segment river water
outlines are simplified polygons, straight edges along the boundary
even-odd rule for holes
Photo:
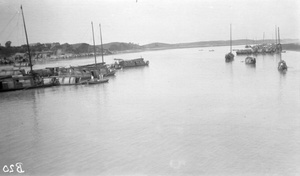
[[[106,63],[112,63],[114,58],[132,59],[141,56],[150,61],[150,66],[122,70],[118,71],[115,77],[110,77],[109,83],[97,85],[66,86],[1,93],[0,105],[1,109],[0,122],[0,175],[18,174],[16,166],[11,168],[15,171],[9,174],[6,167],[20,162],[25,175],[300,175],[300,52],[288,51],[281,56],[287,63],[289,68],[286,74],[278,72],[277,67],[280,55],[258,55],[256,67],[249,66],[244,63],[245,56],[236,56],[233,63],[225,63],[225,55],[228,51],[228,47],[214,47],[165,50],[105,56]],[[36,67],[77,65],[95,62],[93,58],[45,63]],[[208,51],[214,48],[214,52]]]

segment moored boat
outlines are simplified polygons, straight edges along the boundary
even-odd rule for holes
[[[234,60],[234,54],[230,52],[231,53],[226,54],[225,56],[225,60],[226,62],[230,62]]]
[[[144,61],[144,58],[140,57],[142,58],[133,59],[131,60],[115,59],[116,60],[115,67],[119,67],[123,68],[130,67],[147,66],[149,65],[149,61]]]
[[[30,50],[26,28],[25,20],[23,10],[21,5],[21,10],[23,21],[26,39],[28,53],[29,59],[29,63],[30,64],[26,65],[30,67],[30,71],[26,74],[24,69],[20,70],[2,70],[0,73],[0,92],[14,91],[19,90],[31,89],[38,88],[50,87],[56,84],[57,83],[55,79],[56,78],[49,77],[45,78],[34,72],[32,68],[32,64]]]
[[[44,78],[37,75],[3,75],[1,76],[0,77],[0,92],[14,91],[21,90],[31,89],[38,88],[42,88],[49,87],[53,86],[57,84],[57,82],[56,78],[50,77],[48,77]]]
[[[234,60],[234,54],[232,52],[232,34],[231,23],[230,26],[230,52],[229,53],[225,55],[225,62],[230,62]]]
[[[91,70],[91,80],[90,78],[87,82],[87,84],[98,84],[108,82],[108,79],[104,79],[103,76],[103,74],[101,74],[101,68],[100,70],[97,66],[96,50],[95,46],[94,33],[93,22],[91,22],[92,28],[93,40],[94,50],[95,62],[94,66],[94,70]],[[100,30],[101,42],[101,48],[102,46],[102,42],[101,27],[99,23]],[[103,54],[102,55],[102,63],[104,66]],[[102,53],[103,53],[103,49],[102,48]],[[104,67],[107,68],[107,66]]]
[[[102,78],[104,79],[91,79],[86,82],[86,84],[98,84],[105,83],[109,81],[109,79]]]
[[[281,71],[287,71],[287,67],[288,69],[286,62],[283,60],[281,60],[278,64],[278,70]]]
[[[254,64],[252,65],[256,64],[256,58],[248,56],[248,57],[245,58],[245,64]]]

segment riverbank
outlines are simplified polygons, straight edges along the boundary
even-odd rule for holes
[[[175,49],[186,48],[209,47],[226,46],[228,46],[228,45],[226,41],[212,41],[210,42],[204,42],[186,43],[172,44],[156,43],[145,45],[139,48],[130,49],[124,50],[119,50],[121,51],[116,50],[113,52],[106,52],[105,55],[115,55],[127,53],[137,53],[146,51],[165,50]],[[74,59],[83,58],[81,59],[92,57],[94,56],[93,53],[84,53],[80,54],[63,54],[58,56],[50,55],[46,55],[42,57],[37,59],[35,58],[32,59],[34,64],[38,64],[47,62],[51,61],[70,60]],[[300,45],[299,41],[294,43],[283,43],[282,45],[282,49],[285,50],[291,51],[295,51],[299,52],[300,50]],[[0,65],[12,65],[15,63],[19,63],[16,61],[20,60],[20,56],[19,55],[17,60],[11,57],[9,58],[1,57],[0,60]],[[233,42],[234,47],[235,46],[240,45],[244,45],[245,40],[237,40]],[[292,41],[296,41],[294,40],[287,40],[283,42],[285,42]],[[97,53],[98,58],[102,54],[98,53]],[[28,56],[25,55],[21,58],[23,59]]]

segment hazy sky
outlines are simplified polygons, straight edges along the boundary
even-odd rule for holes
[[[233,39],[262,39],[265,32],[265,38],[274,39],[275,25],[280,26],[280,38],[300,38],[300,1],[298,0],[136,0],[102,0],[0,0],[0,42],[2,46],[8,40],[12,41],[12,45],[20,45],[26,42],[20,10],[20,6],[22,3],[24,12],[29,39],[29,43],[34,43],[38,42],[45,43],[51,42],[70,43],[77,43],[84,42],[92,44],[92,39],[91,20],[94,24],[96,45],[100,43],[99,35],[99,22],[102,26],[103,42],[131,42],[141,44],[146,44],[154,42],[174,43],[204,41],[213,40],[229,40],[229,25],[232,23],[233,33]]]

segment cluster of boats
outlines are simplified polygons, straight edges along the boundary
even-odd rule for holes
[[[285,61],[280,59],[279,63],[278,64],[278,70],[284,72],[286,72],[288,67]],[[255,57],[247,56],[245,59],[245,64],[252,65],[256,65],[256,59]],[[232,54],[231,52],[225,55],[225,60],[226,62],[230,62],[234,60],[234,54]]]
[[[102,62],[97,64],[94,34],[93,21],[92,26],[94,49],[95,63],[91,64],[66,68],[64,67],[50,67],[43,69],[32,69],[32,64],[29,44],[27,35],[25,21],[22,7],[21,5],[21,9],[23,20],[25,33],[29,58],[29,62],[26,66],[30,67],[30,71],[25,74],[25,69],[21,69],[21,65],[18,70],[10,69],[5,69],[0,71],[0,92],[40,88],[55,86],[73,85],[92,84],[96,84],[105,83],[109,81],[108,76],[114,76],[116,72],[116,69],[119,69],[128,67],[145,66],[149,64],[149,60],[145,62],[143,58],[139,58],[131,60],[116,59],[116,63],[109,65],[105,64],[103,57],[102,37],[101,32],[101,26],[99,23],[101,40],[102,58]]]
[[[71,66],[67,68],[63,67],[48,67],[43,69],[39,69],[28,71],[30,72],[25,73],[25,69],[4,69],[0,71],[0,92],[5,92],[10,91],[32,89],[38,88],[42,88],[54,86],[79,85],[87,84],[85,85],[106,83],[109,81],[108,76],[114,76],[117,70],[116,68],[120,69],[130,67],[143,66],[147,66],[149,63],[149,61],[144,61],[144,58],[138,58],[136,59],[128,60],[118,59],[118,62],[111,64],[100,63],[78,66]]]
[[[237,55],[241,54],[244,54],[251,55],[249,54],[268,53],[280,53],[282,52],[282,48],[280,42],[279,27],[278,30],[278,42],[277,44],[277,39],[275,44],[269,44],[257,45],[252,47],[247,45],[246,48],[248,49],[238,50],[236,52]],[[232,40],[231,23],[230,26],[230,51],[229,53],[225,55],[225,62],[232,62],[234,59],[234,55],[232,52]],[[282,72],[286,72],[288,67],[287,66],[286,62],[280,58],[280,60],[278,64],[278,70]],[[256,59],[255,57],[247,56],[245,59],[245,64],[254,65],[256,64]]]
[[[240,49],[236,51],[237,56],[238,55],[242,55],[257,54],[271,54],[278,53],[282,52],[282,47],[280,43],[277,44],[275,43],[271,44],[263,44],[251,46],[248,46],[248,47],[244,49]]]

